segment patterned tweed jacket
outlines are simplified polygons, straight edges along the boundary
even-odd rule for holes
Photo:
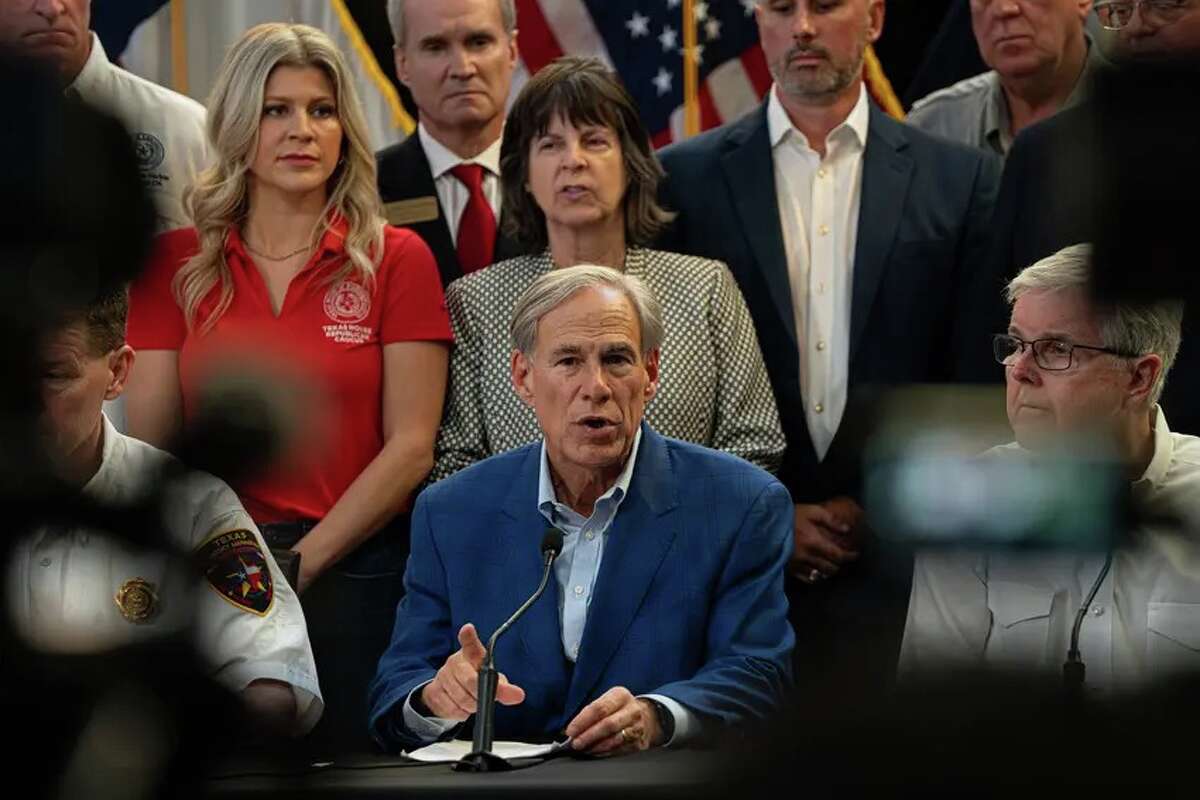
[[[728,269],[719,261],[641,248],[627,250],[625,269],[646,284],[663,306],[665,337],[661,350],[659,389],[646,410],[646,420],[660,434],[732,453],[773,472],[779,465],[786,445],[768,377],[747,306]],[[436,462],[430,480],[439,480],[481,459],[538,440],[542,436],[534,412],[522,402],[510,384],[512,346],[507,327],[518,295],[538,277],[553,268],[549,252],[506,260],[452,282],[445,293],[456,340],[451,359],[447,403],[436,447]]]

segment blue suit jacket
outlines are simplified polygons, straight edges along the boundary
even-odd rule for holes
[[[525,740],[556,737],[584,706],[614,686],[624,686],[635,694],[658,693],[676,700],[703,720],[730,723],[749,717],[762,717],[778,705],[790,680],[789,657],[793,642],[783,587],[783,569],[791,549],[792,504],[784,487],[765,471],[727,454],[660,436],[645,425],[630,488],[610,528],[577,661],[573,668],[563,655],[557,581],[497,644],[496,667],[527,692],[522,705],[496,708],[496,737]],[[412,523],[412,549],[392,639],[370,689],[370,731],[389,751],[418,744],[404,724],[402,709],[409,691],[429,680],[457,647],[457,629],[471,621],[485,640],[535,589],[542,575],[541,538],[548,524],[537,508],[540,441],[484,460],[426,489],[417,501]]]
[[[1007,310],[1002,297],[1003,279],[988,267],[989,228],[1002,169],[998,158],[981,150],[943,141],[890,118],[871,103],[868,139],[863,155],[861,196],[852,282],[849,383],[846,415],[825,461],[819,462],[809,437],[800,390],[798,347],[807,345],[796,332],[781,224],[765,102],[758,111],[738,121],[664,149],[660,156],[668,175],[663,187],[663,203],[680,214],[660,243],[660,248],[725,261],[748,303],[773,386],[788,447],[779,476],[798,502],[816,502],[841,493],[857,494],[860,409],[872,400],[871,387],[924,382],[1003,381],[1003,373],[992,357],[990,335],[1007,328]]]

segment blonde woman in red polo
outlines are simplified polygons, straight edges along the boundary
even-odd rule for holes
[[[199,394],[214,377],[236,365],[290,388],[303,437],[266,474],[233,486],[269,544],[301,553],[299,585],[327,704],[327,718],[344,722],[336,738],[365,729],[365,686],[389,637],[407,552],[407,509],[414,491],[429,471],[443,400],[451,335],[435,260],[416,234],[385,225],[376,189],[375,163],[357,98],[343,58],[326,34],[309,26],[275,23],[252,27],[229,51],[208,104],[208,131],[216,162],[198,177],[185,202],[195,226],[163,235],[149,269],[132,287],[129,338],[140,361],[126,393],[130,434],[163,447],[195,411]]]

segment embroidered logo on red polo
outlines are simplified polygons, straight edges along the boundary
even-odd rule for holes
[[[330,287],[324,299],[324,311],[332,321],[337,323],[352,324],[360,322],[368,316],[371,306],[371,299],[369,293],[359,284],[350,280],[343,280]]]
[[[357,282],[347,279],[339,282],[330,287],[324,298],[324,310],[328,318],[335,324],[322,326],[327,338],[339,343],[362,344],[370,340],[373,330],[370,326],[363,326],[358,324],[369,315],[371,308],[371,298],[369,292]]]
[[[253,533],[245,529],[237,529],[214,535],[196,549],[196,558],[210,586],[229,602],[246,611],[262,616],[270,610],[274,595],[270,569],[265,555]]]

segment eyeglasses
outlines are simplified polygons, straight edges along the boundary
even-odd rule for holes
[[[1103,27],[1108,30],[1120,30],[1129,24],[1136,9],[1140,6],[1143,16],[1151,12],[1163,22],[1172,23],[1184,14],[1195,0],[1103,0],[1094,4],[1096,13]]]
[[[1083,349],[1106,353],[1127,358],[1136,356],[1110,348],[1074,344],[1053,338],[1046,338],[1027,341],[1015,336],[1004,334],[995,334],[993,338],[993,350],[996,361],[1006,367],[1014,365],[1016,355],[1024,352],[1027,347],[1032,347],[1036,364],[1042,369],[1054,371],[1066,370],[1072,366],[1074,349]]]

